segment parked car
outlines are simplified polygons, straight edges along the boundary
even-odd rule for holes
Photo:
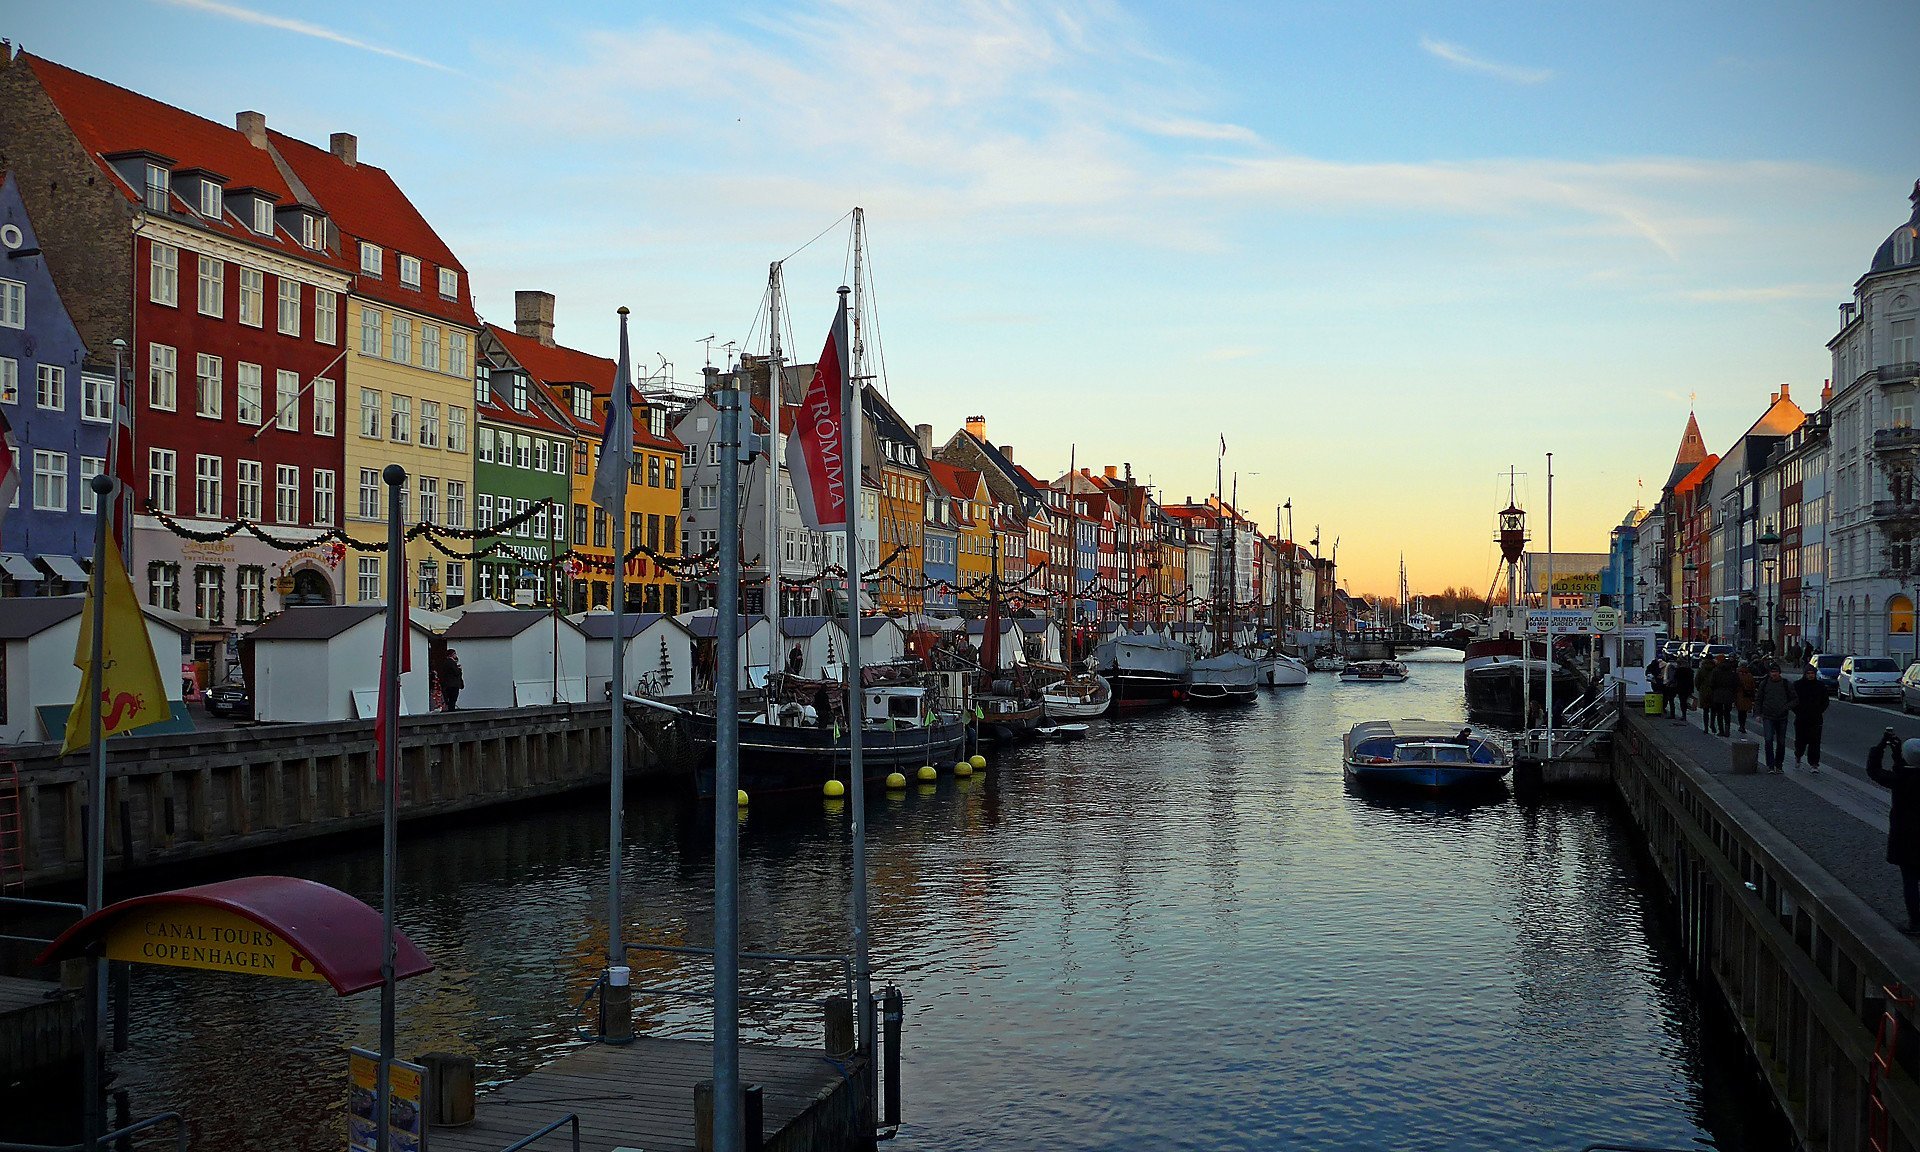
[[[1663,658],[1669,660],[1684,655],[1685,649],[1685,643],[1677,640],[1668,640],[1662,643],[1660,651]]]
[[[1903,712],[1911,713],[1920,707],[1920,660],[1908,666],[1901,678],[1901,706]]]
[[[1707,645],[1705,641],[1694,640],[1685,642],[1684,647],[1684,655],[1688,658],[1696,661],[1704,655]]]
[[[240,672],[236,669],[224,682],[211,689],[206,695],[206,706],[210,715],[251,719],[254,713],[254,706],[246,684]]]
[[[1902,694],[1902,680],[1900,667],[1894,659],[1886,657],[1849,656],[1842,662],[1838,675],[1838,695],[1845,699],[1856,701],[1866,698],[1899,698]]]
[[[1838,694],[1838,677],[1840,669],[1846,658],[1839,654],[1816,654],[1809,659],[1809,664],[1813,668],[1815,679],[1831,694]]]
[[[1707,644],[1704,654],[1707,657],[1717,659],[1722,656],[1735,657],[1738,653],[1733,645],[1721,643]]]

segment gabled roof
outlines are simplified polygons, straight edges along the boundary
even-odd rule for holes
[[[1700,432],[1695,414],[1690,412],[1676,456],[1665,487],[1671,488],[1708,453]]]
[[[254,146],[241,131],[22,51],[13,66],[28,68],[111,185],[133,204],[143,203],[144,189],[129,186],[104,158],[125,153],[148,152],[165,158],[177,172],[197,168],[223,177],[225,189],[255,188],[273,197],[279,207],[292,206],[300,200],[268,150]],[[277,225],[271,237],[255,233],[228,209],[217,222],[197,215],[198,204],[189,204],[175,192],[172,216],[182,222],[197,223],[230,239],[272,249],[310,262],[344,268],[346,263],[336,255],[309,250]]]
[[[477,329],[480,322],[473,308],[470,282],[461,263],[385,169],[362,162],[351,165],[328,151],[269,129],[267,137],[277,153],[338,226],[342,240],[342,255],[355,272],[356,293]],[[358,272],[358,242],[363,240],[385,249],[379,277]],[[424,265],[418,289],[400,284],[399,255],[418,257]],[[449,300],[439,295],[437,271],[440,267],[459,271],[457,299]]]
[[[385,607],[377,604],[355,604],[350,605],[308,606],[291,607],[260,624],[249,636],[253,640],[329,640],[367,621],[385,615]]]
[[[1721,459],[1718,455],[1710,454],[1698,463],[1674,486],[1675,495],[1690,492],[1710,475]]]
[[[926,455],[920,452],[919,441],[913,430],[872,384],[863,388],[864,410],[868,423],[878,438],[912,446],[922,463],[918,466],[882,459],[871,462],[876,468],[887,465],[925,472]]]
[[[519,609],[507,611],[466,612],[446,629],[443,635],[448,641],[510,638],[518,635],[539,624],[552,622],[551,614],[543,611]],[[574,627],[569,620],[568,627]]]
[[[607,611],[594,611],[570,617],[588,638],[599,640],[611,639],[614,634],[612,613]],[[685,628],[679,621],[660,613],[624,613],[622,617],[622,630],[628,639],[636,636],[664,619],[667,623],[684,632]]]
[[[803,638],[813,636],[834,621],[824,615],[782,617],[781,628],[783,636],[790,638]]]

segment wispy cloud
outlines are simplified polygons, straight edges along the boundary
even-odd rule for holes
[[[1480,56],[1458,44],[1421,36],[1420,47],[1432,56],[1463,69],[1482,73],[1520,84],[1539,84],[1551,78],[1552,73],[1549,69],[1533,68],[1496,61]]]
[[[362,40],[311,22],[280,16],[214,0],[158,0],[166,4],[244,23],[293,33],[353,48],[439,71],[455,73],[455,69],[435,61],[388,47]]]
[[[1835,291],[1832,285],[1807,284],[1784,284],[1744,287],[1688,290],[1681,295],[1687,300],[1705,303],[1752,303],[1814,299],[1824,298]]]

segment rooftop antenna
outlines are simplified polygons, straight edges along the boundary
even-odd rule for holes
[[[705,367],[711,367],[712,363],[711,353],[713,344],[716,338],[716,334],[709,334],[709,336],[696,341],[703,344],[705,351]]]

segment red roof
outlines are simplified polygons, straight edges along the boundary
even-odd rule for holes
[[[167,158],[175,171],[202,169],[225,178],[225,189],[257,188],[273,197],[279,206],[293,205],[298,199],[268,150],[254,146],[242,132],[44,59],[21,53],[15,65],[28,67],[108,181],[132,202],[141,203],[145,190],[130,187],[103,157],[144,150]],[[232,239],[275,249],[311,262],[344,267],[346,262],[333,255],[308,249],[278,227],[270,238],[254,232],[227,211],[219,221],[204,220],[176,193],[173,199],[176,218],[197,222]]]
[[[618,368],[616,361],[564,346],[543,344],[535,338],[524,336],[513,330],[489,323],[485,327],[520,367],[526,370],[535,381],[551,390],[560,385],[584,384],[594,393],[596,412],[604,413],[603,402],[610,397]],[[670,431],[664,436],[654,435],[642,409],[635,405],[635,443],[639,446],[667,452],[682,453],[685,447]],[[555,405],[567,418],[574,432],[598,438],[603,427],[604,415],[585,421],[573,413],[569,397],[554,395]]]
[[[174,905],[214,907],[252,921],[280,936],[344,997],[381,985],[383,922],[381,913],[352,896],[314,881],[282,876],[252,876],[136,897],[109,906],[71,926],[43,952],[37,963],[46,964],[81,954],[123,916],[137,908]],[[395,979],[404,979],[431,971],[435,965],[397,928]]]
[[[361,162],[350,166],[328,151],[269,129],[268,141],[339,227],[343,259],[356,273],[354,291],[370,297],[477,329],[480,323],[472,305],[471,288],[462,265],[384,168]],[[358,242],[364,240],[384,249],[379,277],[359,273]],[[418,257],[423,263],[418,289],[401,285],[399,277],[399,255]],[[459,271],[457,299],[447,300],[439,294],[437,272],[441,267]]]
[[[957,467],[947,462],[929,458],[927,464],[935,479],[948,494],[963,501],[972,501],[977,494],[981,474],[977,471]]]
[[[1693,467],[1674,488],[1676,495],[1687,492],[1696,487],[1711,473],[1721,458],[1718,454],[1710,454]]]

